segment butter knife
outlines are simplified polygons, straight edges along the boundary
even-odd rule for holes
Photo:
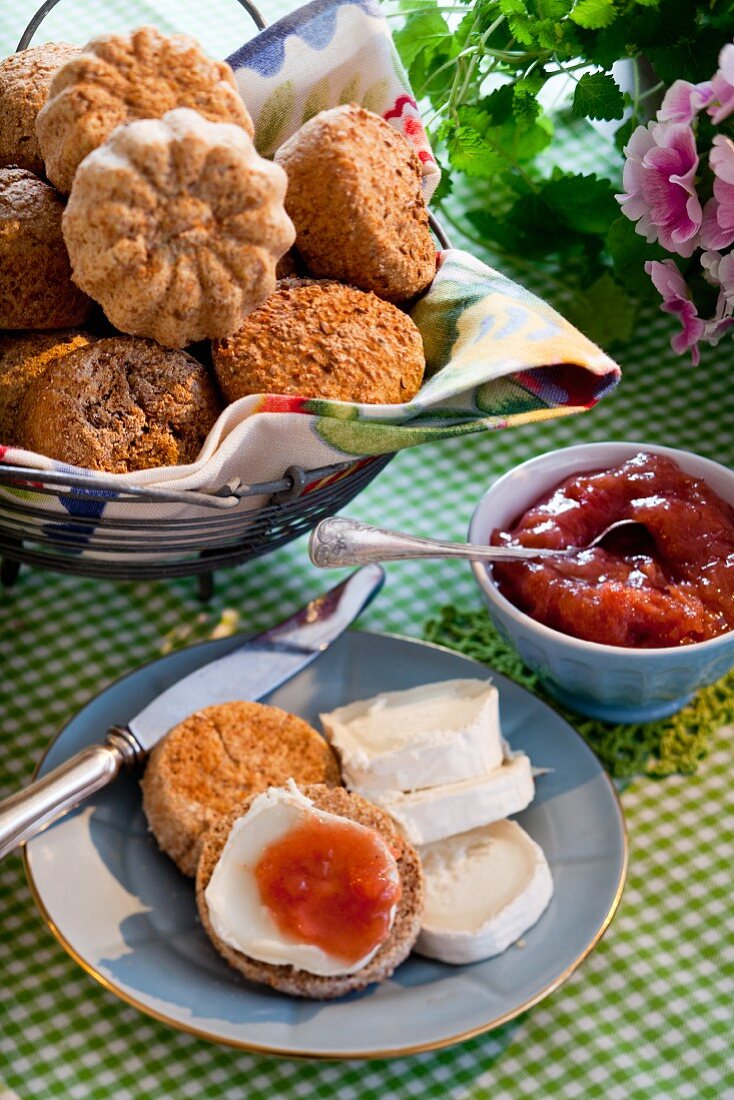
[[[111,726],[102,742],[88,747],[23,790],[0,802],[0,859],[18,845],[26,841],[116,777],[122,768],[141,764],[158,741],[181,720],[202,707],[235,700],[254,701],[271,692],[305,668],[336,640],[375,596],[384,582],[384,572],[378,564],[362,567],[336,587],[314,599],[288,619],[261,634],[246,640],[225,656],[205,664],[163,691],[125,726]]]

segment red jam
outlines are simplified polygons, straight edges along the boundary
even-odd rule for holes
[[[542,624],[578,638],[616,646],[651,648],[677,646],[703,641],[734,629],[734,510],[701,480],[688,476],[668,457],[641,453],[617,468],[571,477],[529,509],[509,532],[493,532],[492,544],[560,548],[587,544],[611,522],[628,518],[644,522],[648,533],[613,535],[602,546],[570,558],[493,564],[493,574],[502,593],[516,606]]]
[[[400,883],[393,880],[394,865],[384,844],[376,833],[353,825],[311,816],[265,849],[255,869],[255,876],[263,903],[268,907],[280,931],[301,942],[313,945],[348,964],[356,963],[384,941],[389,931],[391,912],[401,895]]]

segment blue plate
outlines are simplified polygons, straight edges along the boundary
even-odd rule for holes
[[[332,1002],[306,1002],[245,981],[217,955],[199,924],[192,885],[157,847],[146,826],[137,779],[125,776],[30,842],[25,850],[27,875],[42,914],[60,943],[87,972],[125,1001],[172,1026],[215,1041],[262,1052],[332,1058],[387,1057],[445,1046],[497,1027],[541,1000],[566,980],[601,938],[619,904],[626,872],[627,846],[622,812],[612,783],[579,735],[549,707],[506,678],[492,674],[499,691],[503,732],[514,748],[526,750],[534,764],[554,770],[538,780],[536,799],[517,819],[545,851],[556,887],[549,909],[524,937],[524,945],[484,962],[457,968],[412,955],[387,982]],[[487,675],[486,667],[439,647],[386,635],[350,632],[304,672],[273,693],[268,700],[318,725],[318,713],[379,692],[445,679]],[[229,651],[237,641],[231,638],[172,653],[121,679],[90,702],[58,735],[40,764],[40,776],[104,734],[108,725],[127,722],[155,695],[194,668]]]

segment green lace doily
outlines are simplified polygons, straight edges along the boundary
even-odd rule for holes
[[[518,655],[496,632],[487,614],[481,610],[468,610],[449,606],[442,609],[439,618],[431,620],[424,626],[424,635],[427,640],[453,649],[478,660],[530,690],[554,707],[586,740],[612,776],[622,779],[644,773],[650,776],[661,777],[672,774],[693,774],[708,751],[710,736],[721,726],[734,722],[734,669],[716,683],[700,690],[691,704],[671,717],[644,724],[611,724],[583,717],[564,708],[544,690],[537,675],[526,666]]]

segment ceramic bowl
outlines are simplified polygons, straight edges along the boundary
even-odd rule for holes
[[[574,711],[611,722],[645,722],[670,715],[682,708],[702,686],[712,683],[734,666],[734,631],[706,641],[685,646],[647,649],[612,646],[581,640],[545,626],[519,610],[501,594],[487,565],[473,562],[472,570],[488,605],[490,615],[497,630],[516,649],[526,664],[538,673],[549,692]],[[486,545],[494,529],[508,529],[531,504],[572,474],[612,467],[642,451],[668,455],[687,474],[703,479],[722,498],[734,507],[734,471],[712,461],[683,450],[634,442],[607,442],[573,446],[547,453],[523,463],[499,478],[485,493],[476,508],[469,529],[469,542]]]

